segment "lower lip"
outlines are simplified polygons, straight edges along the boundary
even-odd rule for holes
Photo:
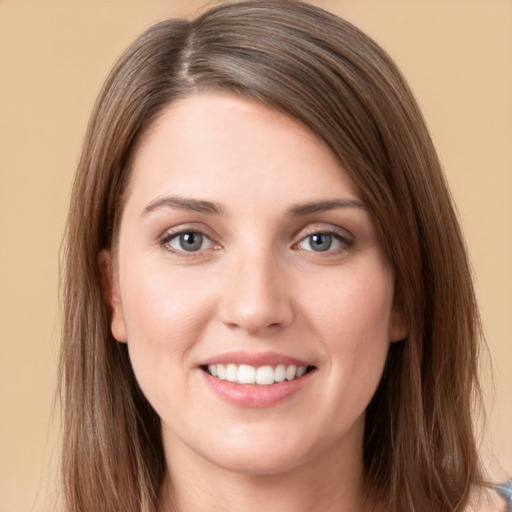
[[[272,407],[290,398],[301,390],[309,381],[314,371],[309,372],[297,379],[262,386],[254,385],[239,384],[217,378],[212,376],[203,370],[201,370],[201,374],[209,387],[219,398],[233,405],[243,408],[265,408]]]

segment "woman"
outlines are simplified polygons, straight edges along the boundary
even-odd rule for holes
[[[61,367],[65,414],[62,470],[67,511],[155,511],[234,510],[451,511],[498,509],[486,500],[471,418],[479,388],[476,373],[480,326],[464,244],[438,160],[417,104],[393,62],[375,43],[350,24],[309,4],[283,0],[233,3],[213,8],[192,22],[171,19],[148,30],[123,55],[106,82],[92,114],[74,186],[68,223],[63,301],[65,313]]]

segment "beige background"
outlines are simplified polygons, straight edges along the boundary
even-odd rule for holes
[[[70,185],[87,119],[97,92],[114,60],[133,38],[152,23],[168,16],[188,16],[203,2],[146,1],[44,1],[0,0],[0,511],[13,512],[44,509],[45,496],[55,483],[55,458],[57,447],[58,421],[50,421],[55,380],[59,325],[57,309],[58,253]],[[512,215],[512,0],[383,1],[338,1],[317,2],[338,12],[372,35],[396,60],[410,82],[422,106],[452,186],[472,257],[483,318],[494,364],[496,396],[492,410],[489,405],[491,439],[505,471],[512,473]],[[491,396],[490,380],[486,377],[486,395]]]

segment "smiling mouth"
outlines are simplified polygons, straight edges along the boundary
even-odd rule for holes
[[[238,364],[212,364],[200,367],[208,374],[220,380],[226,381],[238,384],[266,386],[287,381],[291,381],[299,379],[308,373],[314,370],[315,366],[301,366],[280,364],[275,366],[266,365],[257,367],[244,364]]]

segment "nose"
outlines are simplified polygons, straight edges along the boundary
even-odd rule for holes
[[[220,308],[220,316],[224,324],[234,329],[240,329],[252,335],[267,335],[289,325],[293,320],[294,312],[291,289],[285,271],[272,254],[252,254],[233,256],[233,260],[226,272]]]

